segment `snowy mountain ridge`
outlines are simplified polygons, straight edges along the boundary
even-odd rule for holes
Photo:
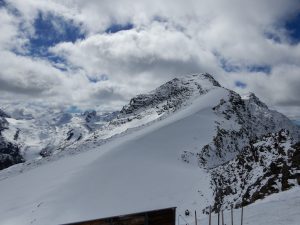
[[[199,159],[202,164],[209,168],[215,167],[232,159],[246,146],[250,144],[250,142],[268,133],[277,132],[282,129],[289,130],[291,136],[296,141],[300,141],[300,135],[299,128],[292,123],[288,118],[276,111],[271,110],[252,93],[251,93],[247,99],[242,99],[240,95],[232,91],[229,91],[228,97],[221,99],[219,104],[212,108],[217,115],[219,120],[215,121],[217,133],[214,137],[212,142],[205,146],[202,150],[199,156]]]
[[[270,194],[291,188],[298,185],[299,169],[299,153],[300,128],[283,115],[270,109],[253,94],[243,98],[238,94],[223,87],[209,74],[196,74],[173,79],[151,92],[132,98],[129,103],[118,112],[100,115],[92,110],[77,116],[71,116],[67,114],[49,115],[49,119],[40,121],[24,120],[2,117],[7,122],[2,137],[21,147],[20,153],[32,154],[25,163],[13,166],[0,172],[0,198],[8,204],[0,206],[0,223],[7,224],[36,224],[63,223],[81,220],[115,215],[171,206],[178,206],[178,212],[182,213],[187,209],[206,212],[208,206],[213,205],[214,209],[225,208],[232,204],[238,207],[242,204],[249,204]],[[20,130],[17,140],[12,137]],[[43,127],[42,132],[38,131],[37,127]],[[22,204],[15,210],[15,204]],[[67,214],[59,213],[67,209]],[[17,188],[21,183],[23,188]]]
[[[114,136],[122,133],[129,129],[141,126],[164,118],[182,108],[190,106],[198,98],[215,89],[223,89],[226,93],[212,109],[218,118],[214,121],[216,133],[211,141],[197,151],[185,150],[182,157],[187,158],[195,157],[198,163],[208,168],[217,166],[232,159],[246,146],[253,140],[265,134],[283,129],[287,129],[295,140],[300,140],[299,128],[283,115],[271,110],[252,93],[242,97],[238,94],[221,86],[210,74],[205,73],[184,76],[179,78],[175,78],[152,91],[147,94],[141,94],[131,99],[128,105],[126,105],[118,112],[97,115],[96,111],[87,111],[78,116],[67,113],[60,113],[43,115],[35,120],[26,118],[22,120],[11,118],[3,111],[0,116],[6,123],[7,128],[1,136],[20,149],[20,155],[26,160],[38,159],[42,157],[47,157],[69,149],[76,153],[76,149],[89,148],[95,143],[100,144]]]

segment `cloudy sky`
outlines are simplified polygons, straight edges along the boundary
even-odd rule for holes
[[[224,86],[240,93],[253,92],[270,106],[279,110],[292,117],[300,117],[300,0],[244,0],[137,0],[63,0],[0,0],[0,104],[4,107],[43,107],[78,110],[92,109],[103,110],[119,109],[131,96],[151,90],[169,79],[186,74],[205,72],[211,73]]]

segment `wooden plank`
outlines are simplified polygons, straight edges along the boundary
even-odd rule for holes
[[[132,214],[117,216],[112,217],[93,220],[79,222],[67,224],[64,225],[175,225],[176,209],[174,206],[173,208],[169,208],[163,209],[144,212]]]

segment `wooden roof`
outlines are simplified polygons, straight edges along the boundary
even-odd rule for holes
[[[158,209],[156,210],[141,212],[130,214],[111,217],[92,220],[72,223],[66,224],[64,225],[175,225],[176,213],[176,207],[172,207],[170,208]]]

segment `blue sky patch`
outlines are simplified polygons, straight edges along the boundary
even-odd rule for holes
[[[133,29],[134,25],[133,27],[133,24],[129,23],[125,24],[114,24],[109,27],[104,31],[107,33],[116,33],[120,31]]]
[[[247,66],[246,70],[249,72],[261,72],[266,74],[270,74],[271,72],[271,67],[267,65],[250,65],[252,66]]]
[[[219,62],[219,64],[224,71],[229,72],[235,72],[240,71],[240,67],[232,64],[225,58],[219,53],[217,52],[212,53],[216,56]]]
[[[235,81],[235,86],[243,89],[247,87],[247,84],[243,82],[239,81]]]
[[[3,7],[7,6],[6,5],[6,2],[4,0],[0,0],[0,8]]]
[[[109,77],[105,74],[101,74],[101,75],[88,78],[90,82],[95,83],[102,81],[110,80],[109,79]]]
[[[241,72],[243,71],[253,73],[261,72],[266,74],[270,74],[272,69],[271,66],[267,65],[250,65],[244,66],[235,65],[231,63],[225,58],[221,56],[222,55],[214,51],[214,54],[217,58],[219,60],[219,64],[224,71],[229,72]]]
[[[29,41],[26,47],[28,52],[25,54],[29,56],[43,58],[54,63],[58,63],[65,64],[66,62],[64,59],[49,52],[48,48],[57,44],[61,42],[74,42],[79,39],[85,39],[84,33],[79,29],[81,28],[77,26],[71,21],[65,21],[62,17],[56,16],[52,14],[44,14],[40,12],[34,22],[35,35],[33,37],[29,37]],[[59,67],[58,69],[64,70],[63,68]]]
[[[300,42],[300,13],[298,13],[298,14],[291,18],[287,21],[286,22],[284,26],[287,31],[287,33],[293,44],[296,44]]]
[[[56,16],[52,14],[47,14],[39,13],[38,17],[35,20],[34,24],[35,32],[35,36],[30,39],[30,46],[32,51],[35,52],[42,51],[61,42],[74,42],[79,39],[84,39],[84,35],[80,29],[81,28],[77,26],[71,21],[67,21],[60,17]]]

